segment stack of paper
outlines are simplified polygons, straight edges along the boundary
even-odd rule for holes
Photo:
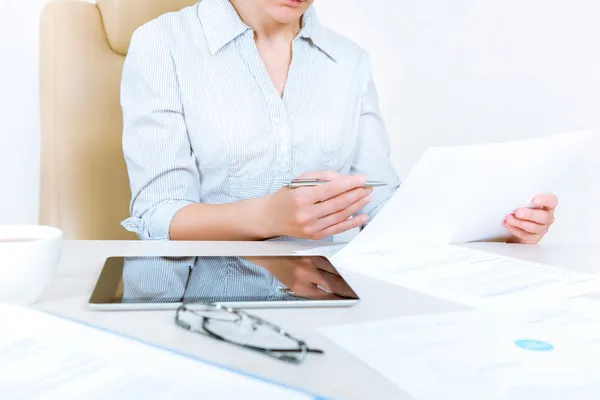
[[[503,225],[504,218],[518,208],[530,206],[535,194],[558,193],[573,176],[578,157],[594,138],[590,131],[515,142],[430,149],[416,165],[402,186],[364,230],[332,258],[341,274],[352,271],[477,309],[468,312],[405,318],[321,329],[322,333],[417,398],[423,400],[466,400],[475,399],[498,400],[595,400],[600,398],[600,370],[595,366],[600,357],[600,304],[588,299],[571,298],[600,290],[600,279],[596,276],[459,247],[451,244],[508,238],[509,234]]]
[[[430,295],[478,309],[516,309],[533,308],[564,299],[600,291],[600,280],[597,276],[493,254],[451,245],[400,248],[396,250],[349,257],[334,256],[334,264],[343,276],[346,271],[352,271]]]
[[[0,305],[0,400],[60,399],[171,399],[212,398],[315,399],[312,395],[287,388],[158,348],[23,307]]]
[[[597,400],[600,396],[600,370],[597,366],[600,355],[600,303],[587,299],[574,299],[526,313],[492,314],[475,311],[403,318],[320,329],[323,334],[416,398],[422,400],[535,400]]]

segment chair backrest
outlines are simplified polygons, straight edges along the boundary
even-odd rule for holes
[[[122,111],[120,105],[120,86],[123,64],[133,32],[141,25],[167,12],[176,11],[194,4],[199,0],[99,0],[94,4],[78,0],[64,0],[49,2],[44,9],[41,20],[40,82],[42,135],[41,190],[40,223],[62,229],[67,239],[106,240],[136,239],[135,235],[126,232],[119,223],[129,216],[128,208],[131,194],[122,149]]]

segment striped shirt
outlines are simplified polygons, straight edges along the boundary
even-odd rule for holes
[[[272,194],[287,182],[306,172],[324,170],[334,170],[347,175],[365,174],[369,179],[387,181],[390,186],[374,189],[371,202],[363,211],[373,217],[399,185],[399,179],[391,164],[388,136],[381,118],[369,58],[366,52],[351,41],[321,25],[312,7],[303,15],[301,30],[292,45],[292,59],[283,96],[275,88],[257,50],[253,30],[242,21],[228,0],[204,0],[194,6],[164,15],[138,28],[134,34],[124,66],[121,93],[124,124],[123,148],[129,174],[132,194],[131,215],[122,225],[145,240],[169,240],[170,223],[180,209],[192,203],[223,204]],[[213,266],[214,274],[204,274],[206,278],[224,279],[223,290],[238,279],[262,279],[267,287],[277,286],[270,276],[252,264],[231,262],[220,271],[218,265]]]

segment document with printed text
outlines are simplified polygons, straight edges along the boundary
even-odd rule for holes
[[[458,400],[475,399],[498,400],[598,400],[600,391],[600,370],[597,366],[600,358],[600,302],[579,297],[528,312],[507,314],[499,313],[490,314],[479,311],[471,311],[400,318],[359,324],[320,328],[319,332],[352,354],[415,398],[421,400]]]
[[[593,275],[497,255],[492,253],[451,245],[405,248],[353,257],[334,256],[334,264],[343,275],[345,270],[355,272],[450,301],[478,309],[521,309],[538,307],[559,300],[600,291],[600,278]]]
[[[133,340],[23,307],[0,305],[0,400],[65,399],[194,399],[240,398],[281,399],[315,399],[315,396],[274,384]]]

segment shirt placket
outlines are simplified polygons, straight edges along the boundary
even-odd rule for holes
[[[250,30],[244,34],[244,43],[242,51],[243,57],[257,82],[266,104],[271,122],[273,137],[277,154],[276,157],[275,173],[283,180],[288,180],[291,172],[291,153],[292,149],[291,142],[291,129],[284,101],[275,87],[254,42],[254,33]]]
[[[310,90],[315,74],[315,54],[310,44],[303,38],[299,36],[294,40],[292,50],[292,59],[289,70],[283,98],[281,103],[285,111],[286,119],[289,127],[287,131],[286,139],[288,144],[288,179],[296,178],[292,174],[308,172],[303,170],[297,170],[298,165],[295,161],[297,157],[302,157],[302,154],[295,154],[296,147],[294,144],[294,133],[301,135],[311,134],[311,132],[294,132],[294,127],[298,128],[298,124],[303,125],[300,119],[307,101],[310,101],[309,96]],[[304,151],[310,151],[310,149],[304,149]]]

